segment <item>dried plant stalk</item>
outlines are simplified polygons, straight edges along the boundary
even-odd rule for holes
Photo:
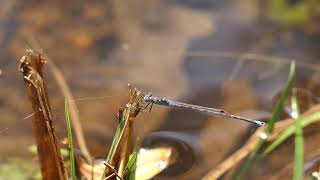
[[[60,150],[53,125],[53,120],[51,110],[49,104],[48,97],[43,74],[43,64],[46,62],[41,55],[41,53],[33,50],[27,50],[27,55],[22,57],[20,60],[20,64],[19,69],[23,76],[25,88],[26,93],[31,104],[34,114],[33,118],[32,123],[34,134],[36,141],[39,160],[43,179],[48,180],[63,180],[68,179],[67,175],[61,155]]]
[[[75,137],[77,141],[80,150],[84,157],[85,157],[86,161],[91,163],[93,160],[86,143],[79,115],[77,106],[75,102],[70,100],[74,99],[69,87],[67,84],[66,80],[63,75],[63,74],[56,64],[49,57],[46,53],[42,53],[42,57],[46,59],[49,68],[52,72],[53,76],[57,83],[61,91],[64,96],[68,101],[70,114],[72,123],[72,127],[74,130]],[[33,48],[39,49],[42,47],[31,32],[27,32],[25,35],[27,40],[31,44]]]
[[[85,139],[82,126],[81,125],[80,117],[79,116],[78,109],[75,102],[70,100],[74,99],[73,96],[61,71],[52,60],[51,60],[45,55],[46,58],[48,62],[48,66],[51,70],[56,81],[61,91],[64,96],[68,101],[68,102],[70,109],[69,108],[72,124],[72,126],[74,130],[75,137],[78,143],[80,149],[87,162],[92,162],[92,157],[88,149]]]
[[[141,110],[141,100],[143,97],[143,95],[139,90],[135,89],[131,89],[131,87],[130,86],[129,96],[129,100],[127,104],[125,109],[119,113],[119,117],[121,118],[119,124],[121,123],[121,120],[124,124],[122,128],[121,127],[121,132],[118,138],[116,136],[115,138],[111,148],[113,150],[109,152],[109,155],[107,161],[108,164],[116,169],[117,173],[118,176],[123,177],[124,173],[124,170],[128,162],[130,153],[132,152],[132,136],[133,126],[134,120]],[[112,172],[108,172],[108,170],[105,170],[103,177],[108,177]]]

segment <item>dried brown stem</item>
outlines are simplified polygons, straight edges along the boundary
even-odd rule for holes
[[[232,168],[236,166],[253,151],[259,141],[261,135],[264,131],[265,126],[260,126],[257,130],[250,138],[246,143],[246,144],[239,149],[216,167],[207,174],[203,179],[208,180],[213,180],[217,179],[223,175]],[[267,140],[271,141],[275,139],[286,129],[294,122],[291,118],[284,120],[277,123],[276,124],[274,130]],[[301,116],[307,116],[316,112],[320,112],[320,105],[316,105],[309,110]]]
[[[129,118],[128,124],[125,130],[123,137],[124,141],[122,146],[121,144],[121,148],[120,152],[121,152],[119,161],[118,166],[118,173],[120,177],[123,177],[124,175],[124,171],[129,159],[130,154],[132,150],[132,140],[133,122],[133,118]]]
[[[20,60],[20,65],[19,69],[23,75],[24,80],[25,90],[32,107],[34,115],[33,117],[32,124],[37,146],[38,155],[43,179],[48,180],[63,180],[68,179],[67,175],[61,155],[60,150],[53,125],[53,120],[50,107],[47,93],[47,89],[45,83],[43,73],[43,64],[46,62],[43,58],[40,53],[32,50],[27,50],[27,55],[22,57]]]
[[[54,77],[64,96],[68,101],[69,108],[70,114],[72,121],[72,126],[74,130],[75,136],[79,146],[81,152],[88,162],[92,162],[92,157],[90,154],[85,141],[84,135],[79,116],[77,107],[74,101],[69,101],[73,99],[74,99],[68,86],[62,74],[62,73],[54,63],[54,62],[47,58],[48,60],[48,64],[53,73]]]
[[[49,67],[53,74],[53,76],[57,83],[61,91],[64,96],[68,101],[69,108],[72,124],[77,142],[79,146],[81,152],[85,158],[87,162],[91,163],[92,161],[92,156],[91,156],[86,144],[83,131],[81,124],[80,118],[78,113],[78,109],[75,102],[70,100],[74,99],[73,96],[61,71],[53,61],[44,53],[43,54],[43,55],[46,59],[48,63],[48,67]],[[38,41],[35,38],[32,33],[26,33],[26,38],[33,47],[36,48],[40,49],[40,45]]]
[[[131,89],[131,87],[130,86],[129,97],[129,101],[126,105],[126,108],[119,115],[125,118],[125,123],[122,131],[119,138],[118,144],[115,145],[115,152],[113,156],[109,161],[108,164],[112,166],[117,170],[117,174],[121,177],[123,177],[124,173],[125,167],[129,159],[129,156],[132,149],[132,136],[133,126],[134,120],[141,110],[141,99],[143,95],[139,90],[135,89]],[[111,173],[108,173],[104,176],[107,176]]]

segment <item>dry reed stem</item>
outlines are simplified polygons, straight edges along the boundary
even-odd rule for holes
[[[62,73],[55,64],[55,63],[48,58],[47,57],[49,68],[50,68],[59,87],[62,93],[67,100],[68,102],[69,108],[72,124],[72,126],[74,130],[75,136],[81,152],[88,162],[92,162],[92,157],[87,147],[86,142],[84,137],[83,128],[82,128],[78,112],[78,109],[75,103],[75,102],[71,100],[74,99],[69,87],[68,86],[64,77]]]
[[[125,168],[127,163],[128,163],[130,152],[131,154],[133,142],[132,141],[132,135],[134,119],[135,119],[141,110],[142,106],[141,105],[141,100],[143,96],[143,95],[140,91],[135,88],[136,89],[132,89],[129,85],[130,90],[129,91],[129,100],[127,104],[126,103],[126,107],[122,112],[122,116],[126,117],[125,118],[125,123],[123,129],[119,138],[118,144],[115,145],[115,153],[112,159],[109,160],[108,164],[112,166],[116,169],[119,176],[123,178]]]
[[[27,50],[27,55],[22,57],[20,60],[20,64],[19,69],[23,75],[25,90],[32,107],[34,115],[33,118],[32,123],[34,134],[36,141],[39,160],[42,174],[42,178],[46,180],[63,180],[68,179],[67,175],[61,155],[60,150],[53,125],[53,120],[51,110],[49,103],[48,95],[43,73],[43,65],[46,61],[43,58],[40,53],[32,50]]]
[[[71,116],[72,126],[74,130],[75,136],[81,152],[85,158],[87,162],[91,163],[93,160],[91,155],[87,147],[84,135],[83,130],[78,112],[78,109],[75,102],[70,100],[74,99],[74,98],[61,71],[53,61],[44,53],[42,53],[43,55],[46,59],[47,60],[49,69],[52,71],[53,76],[57,83],[64,97],[68,100],[70,116]],[[39,43],[35,38],[32,33],[25,33],[26,39],[28,39],[29,43],[35,48],[40,49],[40,47]]]
[[[263,134],[266,126],[261,126],[263,127],[259,127],[256,131],[242,147],[234,153],[207,174],[203,179],[206,180],[213,180],[217,179],[223,175],[232,168],[236,166],[253,151],[260,139],[261,134]],[[271,141],[275,139],[287,128],[292,125],[294,121],[290,118],[276,123],[275,126],[274,130],[270,136],[268,137],[267,141]],[[317,106],[314,106],[302,115],[302,117],[305,117],[314,113],[320,111],[320,105],[315,105]]]

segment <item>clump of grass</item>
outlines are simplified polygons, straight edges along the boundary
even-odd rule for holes
[[[234,179],[238,180],[242,179],[242,178],[248,170],[258,158],[261,153],[262,148],[265,143],[267,138],[272,132],[274,128],[275,123],[279,120],[281,112],[283,108],[291,87],[292,87],[295,71],[295,62],[292,62],[290,66],[289,77],[288,75],[288,80],[284,89],[284,90],[281,95],[280,99],[277,103],[274,111],[272,117],[268,123],[266,129],[265,127],[264,133],[261,134],[261,137],[258,143],[247,159],[241,167],[238,173],[235,177]]]
[[[71,178],[72,180],[76,180],[76,170],[75,165],[74,148],[73,141],[72,130],[70,116],[68,105],[67,99],[66,101],[65,99],[65,114],[67,129],[68,138],[69,152],[70,164]]]
[[[22,72],[25,84],[26,91],[34,111],[34,119],[33,123],[37,145],[37,149],[43,177],[47,179],[58,179],[63,180],[68,178],[60,152],[57,141],[53,125],[53,121],[47,95],[46,86],[43,76],[43,64],[45,61],[40,53],[30,50],[27,55],[20,60],[20,71]],[[129,94],[129,101],[124,109],[119,112],[119,122],[107,159],[107,166],[102,177],[103,180],[107,177],[116,177],[121,179],[134,180],[135,178],[136,166],[138,153],[135,147],[132,153],[132,139],[133,123],[135,118],[141,110],[141,99],[143,95],[138,89],[130,89]],[[68,101],[65,99],[65,115],[67,128],[70,163],[70,171],[71,179],[73,180],[77,179],[72,129]]]
[[[140,102],[143,95],[139,90],[130,88],[129,95],[129,101],[126,106],[124,110],[119,110],[119,123],[114,136],[112,144],[107,157],[107,161],[108,167],[106,167],[102,177],[102,179],[110,176],[116,172],[110,171],[110,167],[117,171],[115,175],[122,178],[125,174],[126,167],[131,168],[132,164],[135,164],[137,153],[132,153],[131,159],[130,156],[132,147],[132,139],[133,123],[135,118],[141,110],[141,106]],[[134,177],[130,175],[129,177]]]

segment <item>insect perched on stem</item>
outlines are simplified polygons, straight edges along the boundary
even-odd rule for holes
[[[143,99],[148,104],[146,107],[151,103],[151,106],[150,111],[151,109],[153,104],[161,105],[163,106],[174,107],[193,111],[206,114],[212,116],[221,117],[238,120],[244,121],[255,124],[256,125],[261,126],[265,125],[265,122],[257,120],[247,118],[231,114],[224,110],[213,108],[206,107],[197,105],[189,104],[171,100],[164,98],[155,97],[153,96],[149,93],[150,94],[145,95]]]

